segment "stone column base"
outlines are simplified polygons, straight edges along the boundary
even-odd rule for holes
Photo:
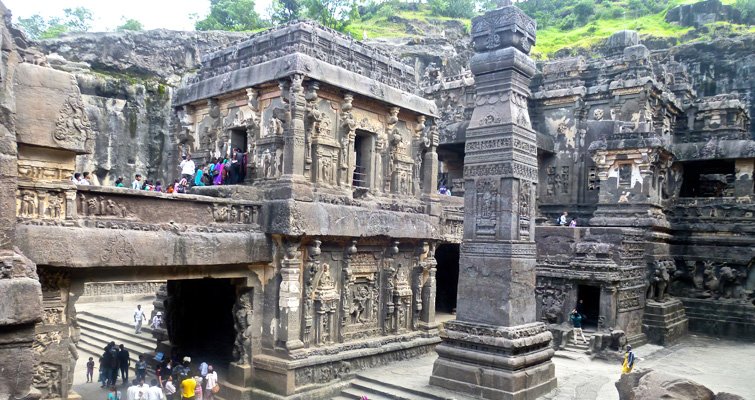
[[[550,345],[552,336],[543,323],[535,323],[514,327],[499,327],[455,321],[449,321],[441,335],[443,341],[436,349],[439,356],[434,365],[430,384],[486,399],[507,400],[520,400],[533,399],[545,394],[556,388],[555,367],[551,361],[554,351]]]
[[[218,396],[226,400],[246,400],[251,399],[252,385],[252,366],[247,364],[243,365],[235,363],[230,363],[228,370],[228,376],[226,381],[221,381],[220,383],[221,389]]]
[[[688,322],[682,302],[677,299],[669,299],[661,303],[650,300],[647,301],[644,311],[642,329],[647,337],[649,342],[659,345],[668,345],[674,343],[687,334],[688,330]]]

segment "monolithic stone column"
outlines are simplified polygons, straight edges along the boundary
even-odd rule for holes
[[[534,241],[535,189],[538,172],[536,138],[530,124],[527,106],[529,80],[535,72],[535,64],[527,55],[535,39],[535,22],[511,4],[474,19],[472,32],[476,53],[470,62],[476,85],[476,105],[466,134],[464,238],[461,249],[456,321],[446,323],[430,383],[488,399],[533,399],[555,388],[556,382],[552,361],[551,334],[542,322],[535,322],[535,263],[536,249]]]

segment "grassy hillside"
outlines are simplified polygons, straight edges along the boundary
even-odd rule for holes
[[[538,58],[548,58],[561,49],[587,48],[597,45],[617,30],[628,29],[639,31],[644,40],[664,40],[676,44],[700,40],[709,40],[714,37],[738,35],[755,32],[755,27],[721,22],[712,23],[698,29],[671,24],[665,21],[666,12],[677,5],[694,3],[701,0],[527,0],[517,4],[538,21],[538,40],[532,54]],[[463,18],[451,18],[434,15],[427,4],[394,2],[385,3],[365,13],[346,28],[355,38],[378,38],[423,36],[423,32],[410,29],[405,20],[416,21],[431,25],[436,21],[459,20],[469,27],[471,20]],[[737,0],[721,0],[725,4],[735,4]],[[755,0],[738,0],[743,3]]]

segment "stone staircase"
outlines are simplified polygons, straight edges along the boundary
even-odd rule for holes
[[[390,382],[382,381],[362,375],[357,375],[350,385],[343,390],[340,394],[332,398],[332,400],[358,400],[365,396],[370,400],[454,400],[454,397],[400,386]]]
[[[95,363],[102,354],[107,343],[113,341],[118,345],[123,344],[130,354],[131,366],[134,366],[140,354],[145,354],[151,357],[156,346],[155,341],[151,334],[151,328],[142,327],[142,333],[138,335],[134,333],[133,325],[95,314],[89,311],[79,311],[76,316],[81,329],[79,342],[77,346],[80,351],[87,353],[95,358]]]
[[[581,336],[576,339],[579,340],[575,343],[574,337],[571,337],[561,350],[556,351],[555,356],[565,358],[575,359],[580,358],[587,356],[587,353],[590,347],[589,344],[592,338],[593,332],[583,331],[584,335],[587,340],[587,344],[583,342]]]

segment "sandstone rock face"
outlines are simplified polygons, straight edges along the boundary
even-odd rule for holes
[[[138,32],[92,33],[70,35],[40,42],[41,50],[51,55],[46,59],[53,68],[75,74],[94,135],[94,152],[77,158],[76,171],[91,171],[96,177],[95,183],[110,185],[120,176],[128,183],[137,172],[150,179],[167,181],[177,176],[177,162],[180,157],[174,151],[171,98],[174,89],[188,73],[200,66],[202,55],[226,46],[249,35],[235,32],[183,32],[163,30]]]
[[[690,380],[647,369],[640,369],[628,374],[622,375],[619,381],[615,383],[621,400],[663,399],[686,400],[733,400],[744,399],[739,396],[723,392],[716,394],[706,387]]]
[[[41,49],[47,54],[56,53],[68,60],[88,63],[93,70],[177,82],[186,72],[199,67],[202,55],[224,47],[249,35],[244,33],[224,32],[188,32],[161,30],[73,34],[40,42]]]

